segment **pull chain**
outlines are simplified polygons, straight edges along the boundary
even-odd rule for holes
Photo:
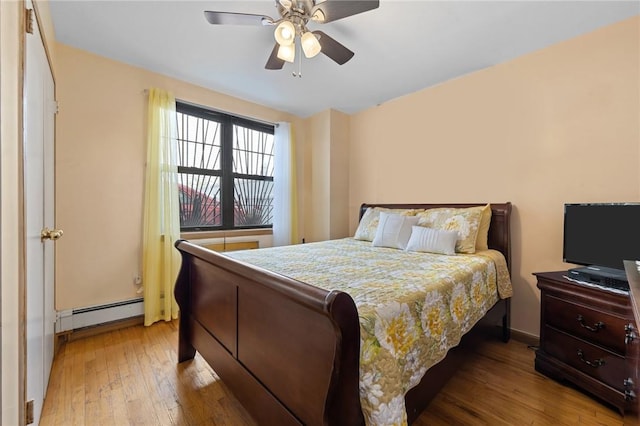
[[[300,78],[302,77],[301,66],[302,61],[301,58],[302,52],[301,45],[301,41],[295,45],[295,47],[298,52],[296,53],[298,66],[298,72],[296,73],[295,69],[292,74],[294,78],[296,76]]]

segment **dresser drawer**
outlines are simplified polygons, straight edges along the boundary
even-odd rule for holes
[[[544,303],[544,319],[547,324],[593,343],[610,349],[622,355],[625,353],[625,325],[629,322],[623,318],[596,310],[588,307],[563,300],[547,294]]]
[[[625,365],[625,358],[550,327],[545,327],[545,345],[543,349],[546,353],[564,363],[624,393]]]

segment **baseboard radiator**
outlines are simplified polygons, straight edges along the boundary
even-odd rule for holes
[[[239,250],[255,249],[261,247],[260,240],[244,237],[246,238],[216,238],[194,239],[188,241],[192,243],[209,249],[214,251],[223,252]]]
[[[66,332],[107,323],[139,316],[144,314],[143,298],[137,298],[124,301],[69,310],[59,311],[57,315],[55,330],[56,333]]]

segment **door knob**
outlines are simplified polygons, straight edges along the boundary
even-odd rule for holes
[[[46,226],[41,232],[41,241],[42,241],[46,240],[44,239],[57,240],[63,236],[63,230],[59,229],[50,229]]]

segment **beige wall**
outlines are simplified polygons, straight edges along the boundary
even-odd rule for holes
[[[343,238],[349,235],[349,227],[350,217],[357,217],[358,210],[349,210],[349,134],[350,116],[331,109],[330,120],[331,129],[330,174],[330,215],[331,225],[329,237],[331,239]]]
[[[307,121],[310,147],[311,191],[307,210],[313,216],[308,218],[309,230],[306,234],[307,242],[319,241],[328,239],[330,234],[330,217],[329,213],[330,201],[330,138],[331,131],[330,124],[331,111],[327,110],[310,117]]]
[[[350,184],[349,211],[354,212],[361,202],[511,202],[515,205],[512,223],[513,262],[512,273],[514,287],[512,327],[537,336],[539,328],[539,295],[532,272],[568,269],[562,261],[562,234],[563,204],[567,202],[595,202],[640,201],[640,82],[640,18],[636,17],[623,22],[443,84],[410,95],[352,116],[350,126]],[[351,232],[356,228],[356,218],[351,216]]]
[[[57,196],[57,226],[64,230],[65,235],[57,244],[56,309],[60,310],[118,301],[137,297],[133,276],[140,273],[141,253],[144,166],[146,155],[146,95],[142,92],[152,86],[169,90],[178,99],[269,122],[292,121],[296,136],[301,142],[297,150],[298,157],[304,158],[304,125],[300,119],[281,112],[214,92],[164,76],[101,57],[61,44],[56,44],[57,91],[60,108],[57,118],[56,180]],[[301,162],[297,168],[304,176],[304,168]],[[304,202],[303,194],[298,198]]]
[[[307,195],[307,204],[305,208],[307,215],[305,221],[308,225],[306,235],[307,242],[319,241],[346,237],[349,233],[349,219],[350,213],[357,214],[348,210],[349,168],[348,158],[349,152],[349,116],[334,110],[326,110],[312,116],[306,120],[308,131],[309,155],[307,159],[307,167],[310,171],[310,185]]]

